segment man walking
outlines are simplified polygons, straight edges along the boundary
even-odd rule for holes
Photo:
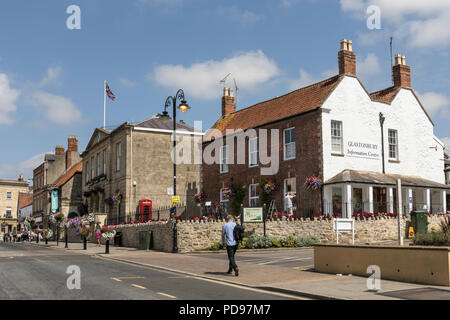
[[[238,242],[235,240],[233,231],[236,226],[236,224],[232,215],[228,215],[226,219],[227,223],[223,226],[222,231],[222,242],[224,246],[226,245],[229,262],[229,268],[227,274],[231,274],[234,269],[235,273],[235,277],[239,275],[239,270],[236,264],[235,259],[235,254],[238,247]]]

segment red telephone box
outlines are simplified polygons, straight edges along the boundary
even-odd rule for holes
[[[148,199],[142,199],[139,201],[140,215],[140,222],[144,222],[148,221],[152,219],[152,201]]]

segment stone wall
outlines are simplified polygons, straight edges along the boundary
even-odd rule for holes
[[[333,229],[333,220],[319,220],[302,219],[295,221],[266,221],[266,236],[281,238],[291,235],[296,236],[314,236],[322,243],[335,243],[336,235]],[[182,221],[177,223],[178,248],[180,252],[186,252],[208,248],[215,242],[221,241],[221,231],[225,221],[207,222]],[[139,232],[151,230],[153,234],[153,249],[167,252],[171,252],[173,247],[173,222],[151,222],[134,225],[133,224],[117,227],[117,231],[122,232],[122,246],[131,247],[137,248],[139,244]],[[397,240],[397,218],[386,218],[359,220],[355,220],[355,244],[380,243]],[[244,225],[246,236],[253,234],[264,235],[263,224],[247,223]],[[437,231],[441,230],[438,226],[442,216],[433,216],[429,218],[429,231],[434,225]],[[339,243],[346,244],[351,243],[351,233],[339,233]],[[410,224],[409,220],[403,219],[404,238],[407,238],[408,228]]]

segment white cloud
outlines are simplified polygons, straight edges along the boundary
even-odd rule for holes
[[[247,10],[242,10],[236,6],[231,6],[233,7],[220,7],[218,10],[219,15],[226,16],[233,20],[234,21],[242,23],[255,23],[260,21],[265,18],[264,17],[263,15],[255,13],[251,11]]]
[[[209,60],[204,62],[196,63],[188,67],[181,65],[162,65],[155,68],[147,77],[162,86],[167,87],[172,89],[183,88],[188,95],[200,99],[211,100],[217,98],[217,90],[220,80],[229,73],[236,79],[241,90],[255,90],[259,86],[273,79],[280,74],[280,70],[275,62],[267,57],[261,50],[242,53],[220,61],[214,60]]]
[[[373,53],[369,53],[365,59],[361,61],[358,58],[357,65],[357,75],[362,79],[366,79],[380,73],[381,72],[381,68],[378,57]]]
[[[4,178],[15,179],[19,178],[19,174],[23,174],[25,179],[33,177],[33,169],[40,165],[44,160],[44,153],[40,154],[37,154],[25,160],[12,165],[10,164],[0,164],[0,177]]]
[[[429,115],[431,117],[450,118],[450,99],[446,96],[442,94],[434,92],[427,92],[423,94],[418,94],[419,99]]]
[[[120,78],[119,80],[122,85],[128,88],[130,88],[136,86],[136,82],[133,81],[126,78]]]
[[[7,75],[3,73],[4,74],[0,74],[0,124],[10,125],[14,122],[10,114],[17,110],[17,105],[16,105],[18,98],[20,95],[20,91],[10,87],[10,83],[9,79]]]
[[[47,119],[58,124],[66,125],[76,123],[82,121],[82,117],[81,113],[75,104],[69,99],[62,96],[55,95],[42,91],[37,91],[33,96],[34,101],[32,102],[35,106],[44,108]]]
[[[40,84],[41,87],[45,86],[49,84],[60,84],[59,81],[58,81],[61,74],[62,68],[59,66],[55,67],[52,67],[48,68],[46,74],[41,81]]]
[[[444,46],[450,43],[450,29],[448,25],[450,18],[450,1],[446,0],[395,0],[340,0],[341,8],[344,12],[351,13],[353,17],[364,20],[368,17],[366,10],[371,5],[377,5],[381,10],[382,25],[394,30],[394,37],[406,38],[410,45],[416,47],[427,47],[432,45],[439,46]]]

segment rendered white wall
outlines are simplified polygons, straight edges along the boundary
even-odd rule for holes
[[[438,143],[433,132],[433,126],[413,94],[410,90],[402,89],[397,95],[391,105],[372,101],[357,79],[352,77],[345,77],[322,106],[323,168],[324,182],[346,169],[382,172],[381,143],[381,132],[379,120],[380,111],[385,115],[384,130],[385,172],[406,175],[417,176],[440,183],[445,184],[443,154],[443,146]],[[343,121],[343,143],[344,157],[331,156],[331,120]],[[378,158],[371,156],[366,158],[354,157],[348,153],[349,147],[348,143],[352,141],[376,145],[378,150],[368,150],[373,154],[378,154]],[[399,163],[390,163],[388,156],[388,129],[394,129],[398,131],[398,141]],[[366,150],[365,148],[353,148],[355,151]],[[437,151],[431,148],[437,146]]]

